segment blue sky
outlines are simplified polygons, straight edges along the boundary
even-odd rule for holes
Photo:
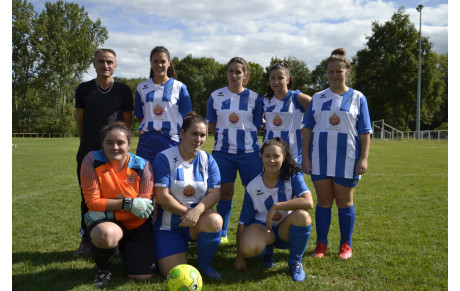
[[[109,32],[109,38],[103,46],[115,49],[118,57],[118,65],[115,76],[128,77],[147,77],[149,70],[149,55],[152,48],[158,45],[162,45],[168,48],[172,57],[182,58],[189,54],[195,57],[212,57],[222,63],[227,63],[231,57],[240,56],[249,61],[258,63],[264,67],[268,65],[272,57],[284,57],[293,56],[306,62],[308,67],[312,70],[337,47],[347,48],[347,55],[350,59],[364,46],[367,36],[371,35],[372,20],[382,23],[389,20],[393,14],[400,6],[404,7],[418,29],[419,15],[415,8],[423,3],[422,18],[422,35],[429,36],[434,45],[434,51],[445,54],[448,50],[448,14],[447,1],[398,1],[330,0],[326,1],[308,0],[252,0],[217,1],[213,0],[191,1],[164,0],[160,1],[142,0],[131,1],[119,0],[79,0],[79,5],[84,7],[92,20],[100,19]],[[31,0],[37,11],[42,11],[45,0]],[[84,78],[88,80],[95,77],[94,69],[90,68]]]

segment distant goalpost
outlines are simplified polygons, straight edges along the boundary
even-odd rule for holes
[[[417,135],[417,131],[401,131],[385,123],[383,118],[382,120],[374,121],[372,123],[372,127],[373,131],[372,136],[373,139],[388,140],[405,140],[403,139],[412,140],[410,139],[416,140]],[[427,141],[435,140],[440,141],[441,139],[445,140],[448,139],[448,130],[425,130],[420,132],[420,140],[429,140]]]

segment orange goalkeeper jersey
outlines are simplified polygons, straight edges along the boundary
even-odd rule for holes
[[[124,198],[122,197],[133,198],[142,197],[152,199],[153,193],[153,173],[150,163],[146,160],[131,153],[128,153],[128,157],[126,161],[126,166],[116,174],[102,150],[98,151],[93,151],[87,154],[83,161],[80,173],[81,181],[81,186],[85,199],[85,201],[90,211],[106,211],[107,199]],[[144,223],[146,219],[141,219],[129,212],[121,210],[115,212],[115,216],[116,220],[121,222],[126,229],[135,229]]]

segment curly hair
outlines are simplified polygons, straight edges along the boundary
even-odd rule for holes
[[[302,171],[299,165],[293,158],[290,152],[289,146],[285,141],[278,137],[276,137],[266,141],[261,148],[261,157],[264,153],[265,149],[269,146],[274,145],[280,147],[285,157],[285,159],[281,167],[281,172],[283,180],[289,180],[292,175],[298,172],[302,172]]]

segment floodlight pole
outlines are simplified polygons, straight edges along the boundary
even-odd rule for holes
[[[424,6],[420,4],[416,9],[420,13],[419,34],[419,47],[418,66],[418,70],[417,91],[417,102],[416,121],[416,139],[420,139],[420,120],[421,94],[421,25],[422,13],[422,9]]]

